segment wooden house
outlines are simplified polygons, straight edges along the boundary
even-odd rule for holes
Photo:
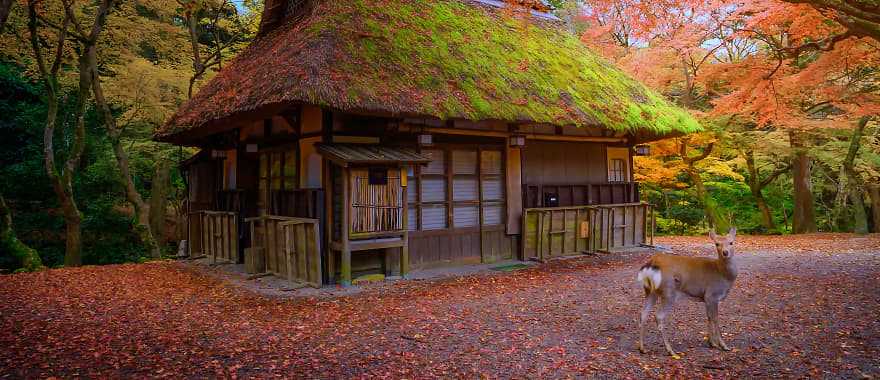
[[[271,273],[313,286],[334,283],[350,284],[353,275],[375,273],[404,276],[410,268],[492,262],[507,259],[544,259],[581,252],[608,251],[647,243],[653,232],[651,207],[640,199],[638,185],[634,183],[632,158],[638,144],[699,130],[696,120],[591,52],[553,16],[540,11],[507,9],[502,2],[483,0],[361,0],[341,1],[267,0],[258,38],[213,78],[156,133],[156,140],[202,149],[184,164],[189,191],[189,244],[192,255],[246,263],[251,271]]]

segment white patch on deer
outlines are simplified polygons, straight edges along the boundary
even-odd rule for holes
[[[639,272],[637,276],[637,281],[643,285],[647,289],[651,291],[655,290],[659,288],[662,280],[662,275],[660,270],[653,267],[643,267]]]

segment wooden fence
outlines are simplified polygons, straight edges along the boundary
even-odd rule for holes
[[[526,209],[523,219],[523,228],[522,259],[533,259],[542,261],[556,257],[592,252],[607,252],[617,249],[635,247],[642,245],[653,245],[654,216],[652,205],[645,203],[631,203],[614,205],[582,206]]]
[[[198,211],[189,214],[190,257],[206,256],[211,258],[215,262],[237,262],[239,250],[239,230],[238,215],[233,212]]]
[[[252,239],[252,247],[261,248],[254,251],[265,255],[264,260],[266,272],[285,279],[317,288],[322,285],[322,271],[320,237],[320,222],[316,219],[273,216],[264,216],[245,220],[249,223]]]

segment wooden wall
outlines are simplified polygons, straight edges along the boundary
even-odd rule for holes
[[[220,189],[218,185],[219,166],[216,160],[209,159],[194,162],[188,169],[188,182],[189,194],[188,198],[189,206],[189,212],[193,212],[207,210],[212,210],[215,202],[216,194]]]
[[[599,182],[607,182],[606,145],[601,143],[563,142],[529,140],[523,150],[523,184],[565,184]]]
[[[498,226],[481,229],[476,228],[429,231],[414,231],[409,234],[410,267],[416,269],[446,265],[459,264],[489,263],[514,258],[516,255],[518,236],[505,234],[504,226]]]

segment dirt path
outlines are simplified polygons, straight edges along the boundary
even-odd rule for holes
[[[642,355],[635,350],[636,318],[643,296],[633,279],[647,252],[559,261],[516,272],[481,275],[435,281],[408,281],[374,287],[350,297],[287,300],[266,298],[182,265],[170,263],[79,268],[0,277],[0,377],[86,376],[91,377],[151,376],[184,377],[267,377],[272,376],[322,378],[359,377],[456,378],[483,375],[494,378],[711,376],[716,377],[880,377],[880,236],[815,235],[806,237],[745,237],[738,246],[741,276],[729,298],[722,305],[722,332],[735,351],[724,353],[704,347],[705,316],[702,305],[685,301],[677,306],[670,329],[674,332],[673,344],[684,354],[679,361],[665,356],[655,328],[646,341],[650,354]],[[707,254],[712,249],[705,238],[664,238],[658,243],[685,254]]]

